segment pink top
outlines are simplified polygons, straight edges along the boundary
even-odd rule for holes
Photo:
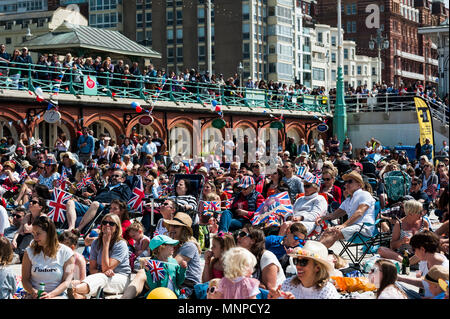
[[[219,282],[218,290],[223,294],[223,299],[247,299],[254,296],[258,295],[260,293],[259,288],[259,280],[254,278],[244,277],[239,277],[232,280],[224,277]]]
[[[214,278],[223,278],[224,276],[224,275],[223,271],[219,270],[218,270],[213,267],[212,270],[213,279]]]

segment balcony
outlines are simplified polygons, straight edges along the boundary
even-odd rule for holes
[[[428,75],[427,77],[427,81],[435,83],[439,83],[439,78],[434,76]]]
[[[406,71],[398,69],[396,69],[395,75],[396,75],[412,79],[420,80],[424,81],[425,79],[424,75],[422,74]]]
[[[427,63],[430,64],[437,66],[439,65],[438,61],[437,59],[427,58]]]
[[[425,62],[425,58],[422,56],[417,55],[410,53],[402,51],[398,49],[396,51],[396,55],[413,61],[420,62],[424,63]]]

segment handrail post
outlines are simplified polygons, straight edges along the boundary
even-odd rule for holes
[[[359,106],[360,108],[359,101],[359,92],[356,96],[356,113],[359,113]]]
[[[386,91],[385,96],[385,112],[388,113],[389,106],[388,103],[388,94]]]

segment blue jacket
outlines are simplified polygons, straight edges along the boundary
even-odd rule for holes
[[[77,144],[79,152],[82,153],[86,154],[89,153],[94,153],[94,139],[92,136],[88,135],[89,136],[81,135],[78,139]],[[86,141],[87,145],[83,147],[79,146],[84,143],[85,143]]]

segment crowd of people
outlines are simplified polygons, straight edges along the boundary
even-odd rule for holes
[[[122,60],[112,61],[111,57],[75,57],[69,52],[62,61],[57,54],[41,54],[34,64],[27,48],[15,49],[12,54],[8,53],[5,44],[0,44],[0,77],[11,78],[11,86],[16,88],[27,83],[19,79],[27,78],[29,74],[28,64],[32,64],[31,69],[31,76],[37,80],[60,81],[64,84],[71,81],[80,84],[83,80],[83,75],[97,76],[99,85],[116,87],[118,92],[122,88],[140,88],[142,83],[144,88],[151,90],[160,88],[164,91],[181,92],[185,90],[196,94],[199,86],[202,91],[212,94],[220,92],[219,88],[224,88],[224,96],[242,96],[244,89],[259,89],[271,93],[274,100],[279,100],[288,97],[305,95],[320,96],[328,96],[332,105],[336,95],[336,88],[332,88],[327,91],[324,86],[310,88],[297,81],[293,83],[283,83],[270,80],[246,78],[242,80],[237,72],[227,77],[222,74],[209,74],[209,71],[200,72],[194,68],[188,68],[177,74],[174,70],[157,69],[151,64],[141,67],[138,62],[126,63]],[[448,93],[444,98],[438,95],[435,87],[430,85],[424,86],[421,81],[397,84],[381,82],[383,83],[373,83],[372,88],[367,84],[354,87],[350,86],[344,91],[349,103],[353,97],[359,96],[360,98],[390,95],[395,97],[419,95],[427,98],[435,103],[445,105],[448,114],[449,100]]]
[[[269,163],[261,160],[249,164],[248,147],[241,162],[235,155],[235,145],[231,148],[232,160],[210,156],[197,160],[167,156],[165,143],[157,134],[142,136],[134,133],[115,141],[103,133],[97,140],[86,126],[72,145],[61,135],[52,149],[32,146],[23,135],[17,143],[11,136],[2,141],[0,187],[2,202],[0,209],[0,297],[5,298],[98,298],[105,294],[122,294],[122,298],[153,298],[158,288],[169,289],[175,298],[243,299],[252,298],[320,299],[341,298],[346,294],[336,282],[356,269],[331,249],[338,240],[349,241],[356,232],[370,237],[375,229],[375,219],[382,218],[381,231],[392,235],[389,243],[378,248],[379,259],[366,276],[376,291],[374,298],[440,298],[449,292],[438,285],[439,280],[448,282],[448,165],[448,147],[443,146],[443,160],[438,162],[428,155],[429,147],[416,148],[416,158],[408,158],[405,152],[386,149],[374,137],[358,152],[347,138],[341,146],[336,136],[310,142],[289,138],[284,149],[280,148],[275,160],[276,169],[269,171]],[[397,273],[396,264],[402,262],[406,251],[411,265],[419,270],[417,279]],[[22,275],[19,282],[6,266],[21,263]],[[429,216],[432,211],[438,217],[441,227],[433,229]],[[399,173],[403,182],[392,183],[393,173]],[[411,291],[404,283],[417,286],[422,293]],[[77,250],[80,242],[85,246],[82,255]],[[265,211],[270,211],[269,218],[259,219]],[[273,204],[276,197],[283,206]]]

